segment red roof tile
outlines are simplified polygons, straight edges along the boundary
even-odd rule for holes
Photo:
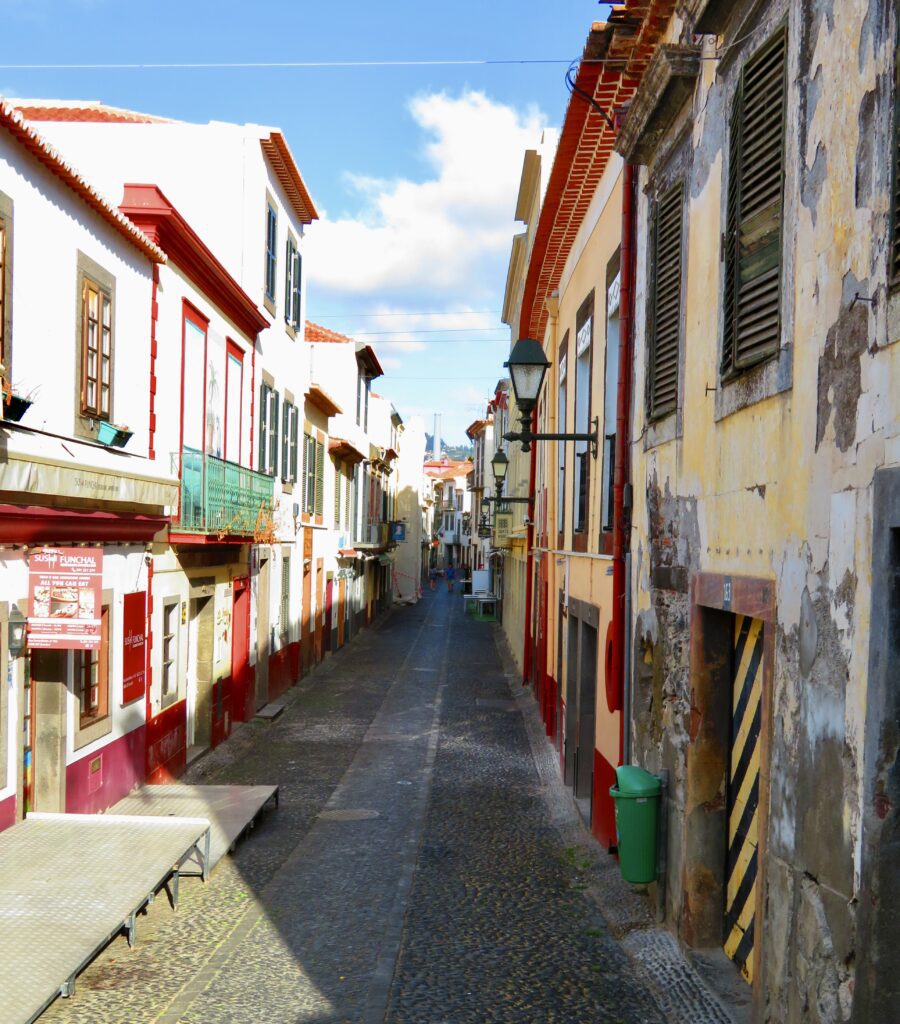
[[[305,326],[305,332],[304,336],[306,341],[316,343],[350,343],[354,339],[307,320]]]
[[[99,102],[88,101],[80,105],[55,105],[55,101],[26,100],[15,106],[28,121],[67,122],[118,123],[172,123],[170,119],[106,105]]]

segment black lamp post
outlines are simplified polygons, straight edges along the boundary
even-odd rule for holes
[[[596,459],[598,454],[599,416],[592,419],[593,431],[589,433],[532,433],[530,426],[531,416],[537,401],[549,364],[541,344],[534,339],[520,338],[514,346],[504,366],[510,370],[512,384],[521,418],[520,431],[504,433],[504,439],[521,442],[523,451],[529,451],[531,442],[538,440],[583,440],[589,442],[592,456]]]
[[[490,505],[491,503],[508,504],[530,504],[531,499],[527,497],[502,497],[502,492],[509,465],[509,461],[503,449],[498,449],[491,461],[497,496],[484,498],[482,504]]]

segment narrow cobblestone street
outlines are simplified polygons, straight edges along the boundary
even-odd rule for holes
[[[583,857],[555,826],[519,707],[496,646],[496,626],[463,616],[463,601],[440,590],[364,632],[287,695],[287,711],[273,723],[253,722],[192,768],[188,782],[278,783],[282,800],[204,884],[185,882],[177,913],[161,898],[140,921],[134,951],[120,937],[79,977],[75,998],[57,1001],[43,1017],[48,1021],[207,1024],[211,1022],[316,1022],[450,1024],[469,1022],[656,1022],[664,1019],[586,891]]]

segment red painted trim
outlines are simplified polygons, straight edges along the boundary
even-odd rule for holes
[[[154,445],[156,422],[156,396],[157,386],[156,369],[157,347],[158,298],[159,270],[158,265],[154,264],[152,270],[151,305],[150,338],[149,399],[149,432],[148,455],[151,460],[155,460],[156,454]]]
[[[243,535],[231,534],[220,537],[217,533],[212,535],[173,531],[169,532],[169,543],[173,545],[178,544],[185,544],[192,545],[199,544],[238,545],[245,544],[252,540],[252,534]]]
[[[39,506],[0,505],[0,542],[9,544],[47,542],[70,540],[93,541],[119,541],[148,542],[169,523],[167,517],[98,511],[84,512]]]
[[[146,746],[146,726],[142,724],[135,729],[113,740],[91,754],[82,757],[66,766],[66,786],[65,807],[66,813],[98,813],[109,808],[144,780],[144,753]],[[97,772],[91,772],[91,765],[99,758],[100,766]]]
[[[228,403],[229,389],[229,379],[231,367],[231,358],[235,359],[240,364],[240,373],[238,421],[238,454],[237,463],[242,465],[242,415],[243,393],[243,370],[244,350],[230,338],[226,338],[225,404],[225,420],[223,438],[223,449],[227,458],[228,445],[229,407]]]
[[[202,390],[203,404],[201,423],[201,451],[205,452],[206,436],[206,399],[207,385],[206,381],[208,354],[208,337],[209,319],[202,314],[188,299],[182,298],[182,363],[181,386],[180,436],[179,451],[184,452],[183,435],[185,400],[185,363],[186,341],[186,325],[188,321],[203,332],[204,341]]]
[[[159,244],[193,284],[217,306],[250,341],[269,324],[266,317],[155,184],[126,184],[120,212],[126,216],[151,239]]]
[[[617,845],[616,838],[614,804],[608,790],[616,783],[615,769],[595,747],[593,759],[594,764],[593,779],[592,810],[591,830],[600,843],[604,845],[608,850]]]
[[[0,831],[13,826],[16,822],[16,811],[17,801],[15,795],[11,795],[0,802]]]
[[[531,627],[533,592],[533,562],[534,527],[532,522],[527,528],[526,543],[526,581],[524,639],[523,670],[523,685],[528,685],[532,669],[534,639],[531,632]],[[529,507],[533,508],[535,493],[536,467],[536,444],[531,444],[530,449],[529,498],[531,503]],[[537,432],[537,409],[532,411],[531,428],[532,432]]]
[[[147,643],[145,654],[145,720],[149,722],[152,716],[152,662],[153,640],[153,619],[154,605],[153,590],[154,564],[151,556],[148,556],[147,573],[146,628]]]
[[[186,700],[176,702],[148,721],[146,735],[146,769],[147,781],[151,783],[162,783],[178,778],[186,769]]]
[[[620,353],[616,416],[616,432],[613,497],[614,529],[613,545],[612,670],[612,686],[617,698],[617,709],[624,704],[624,647],[626,640],[625,607],[625,555],[630,545],[630,516],[626,522],[624,506],[624,490],[630,474],[628,429],[630,421],[635,257],[635,189],[637,177],[632,164],[626,164],[624,170],[623,193],[620,295]],[[619,759],[621,763],[624,750],[625,715],[621,715]]]

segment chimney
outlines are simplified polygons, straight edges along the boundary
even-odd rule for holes
[[[435,461],[440,461],[441,457],[441,414],[435,412],[434,419],[433,457]]]

